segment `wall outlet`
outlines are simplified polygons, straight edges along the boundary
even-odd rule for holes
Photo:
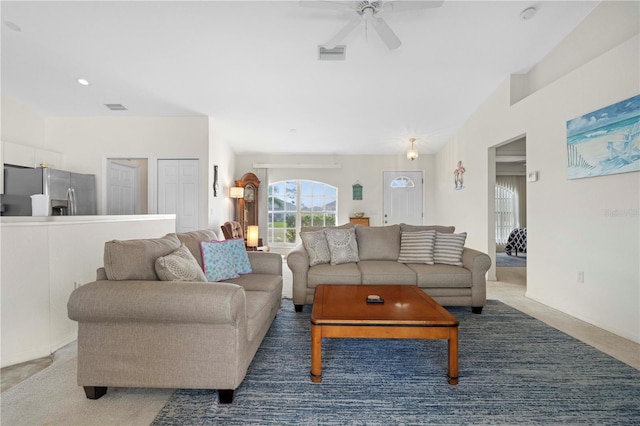
[[[74,287],[75,289],[79,288],[82,284],[80,281],[75,281],[74,283]]]
[[[579,271],[578,274],[578,280],[577,278],[578,283],[584,283],[584,273],[583,271]]]

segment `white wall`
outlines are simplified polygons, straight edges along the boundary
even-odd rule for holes
[[[56,151],[52,147],[48,146],[45,140],[45,118],[9,96],[1,95],[1,135],[2,141],[15,143],[43,149],[50,149]]]
[[[47,143],[63,154],[64,168],[75,172],[96,174],[98,197],[98,212],[105,212],[102,200],[104,180],[106,176],[106,158],[113,157],[149,158],[149,213],[155,213],[157,204],[154,188],[157,182],[156,160],[172,158],[200,159],[200,182],[208,182],[209,156],[209,133],[207,117],[120,117],[84,118],[48,117],[46,121],[46,135]],[[210,185],[206,184],[200,187],[201,210],[200,217],[200,227],[206,227],[208,220],[208,209],[207,202]]]
[[[371,226],[383,226],[383,200],[382,187],[383,171],[423,171],[425,180],[424,214],[425,213],[424,223],[433,223],[435,201],[432,186],[434,156],[422,155],[415,161],[407,160],[405,156],[385,155],[282,155],[275,156],[255,155],[239,155],[236,159],[236,180],[250,170],[260,176],[259,171],[253,168],[253,164],[287,164],[294,165],[315,164],[329,165],[338,164],[341,168],[273,168],[266,171],[267,182],[261,182],[260,190],[265,191],[269,183],[290,179],[303,179],[323,182],[338,187],[338,224],[348,223],[350,214],[356,211],[362,211],[369,217]],[[352,186],[357,180],[363,187],[363,200],[352,200]],[[266,224],[261,224],[261,228],[266,228]]]
[[[566,121],[640,93],[639,66],[640,39],[636,35],[557,79],[510,107],[510,83],[507,79],[471,117],[436,157],[437,173],[435,187],[437,203],[436,217],[440,223],[446,220],[456,224],[458,230],[468,230],[470,243],[486,251],[493,237],[486,231],[489,227],[489,203],[493,196],[493,188],[488,184],[492,170],[489,148],[525,135],[527,142],[527,171],[539,171],[539,181],[527,185],[528,249],[527,296],[631,340],[640,343],[640,220],[638,210],[640,203],[640,172],[574,180],[566,180]],[[590,38],[597,37],[603,29],[611,30],[611,25],[597,25],[590,28],[578,27],[578,37],[569,36],[562,46],[565,56],[571,54],[572,46],[583,58]],[[465,179],[466,190],[453,191],[450,174],[459,159],[466,165]],[[577,283],[578,271],[584,271],[584,283]],[[594,20],[585,20],[584,25],[592,25]],[[608,19],[615,19],[615,14],[607,13]]]
[[[234,181],[235,177],[235,156],[233,152],[225,142],[217,130],[214,119],[210,119],[209,130],[209,168],[208,173],[209,177],[208,184],[209,215],[208,224],[208,228],[212,229],[217,232],[220,240],[224,238],[221,229],[221,225],[228,220],[233,219],[233,200],[229,198],[229,188],[235,185]],[[213,166],[218,165],[219,190],[217,198],[213,196]]]

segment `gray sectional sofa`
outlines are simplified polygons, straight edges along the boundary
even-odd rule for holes
[[[202,268],[199,242],[215,240],[216,236],[211,229],[180,234],[172,234],[156,239],[109,242],[105,244],[105,267],[98,269],[98,279],[73,291],[68,302],[68,317],[78,322],[78,358],[77,383],[84,388],[88,398],[97,399],[106,393],[107,387],[138,387],[218,389],[220,402],[231,403],[234,391],[244,379],[247,369],[280,307],[282,291],[282,257],[273,253],[247,252],[253,273],[220,282],[159,281],[155,263],[158,258],[174,252],[184,244]]]
[[[393,284],[416,285],[444,306],[471,306],[474,313],[480,313],[486,302],[486,273],[492,263],[488,254],[466,247],[460,247],[459,267],[445,254],[431,264],[413,260],[424,257],[421,250],[429,251],[425,244],[411,253],[410,238],[420,235],[435,236],[442,240],[455,239],[464,241],[466,234],[454,234],[455,227],[449,226],[415,226],[406,224],[374,227],[347,224],[339,227],[324,228],[308,227],[301,230],[302,243],[290,251],[287,257],[287,263],[293,274],[293,301],[296,311],[301,311],[303,305],[313,303],[315,289],[318,284]],[[334,248],[328,242],[329,256],[324,252],[325,248],[321,243],[322,232],[335,234]],[[355,236],[357,258],[343,252],[353,250],[354,242],[344,240],[349,239],[348,232]],[[437,245],[432,241],[431,249],[436,250]],[[341,229],[346,232],[335,232]],[[317,237],[315,242],[311,236]]]

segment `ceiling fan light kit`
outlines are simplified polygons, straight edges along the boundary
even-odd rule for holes
[[[443,4],[443,0],[426,1],[378,0],[374,1],[368,0],[346,2],[326,1],[309,1],[301,0],[300,5],[304,7],[311,7],[344,11],[347,10],[356,14],[337,34],[328,41],[322,45],[324,48],[333,49],[341,42],[364,21],[365,31],[371,26],[377,33],[390,50],[397,49],[402,43],[386,22],[381,16],[396,12],[419,10],[423,9],[439,7]]]

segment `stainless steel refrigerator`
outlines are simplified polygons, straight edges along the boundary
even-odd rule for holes
[[[38,194],[45,194],[50,196],[49,215],[97,215],[97,201],[95,175],[91,174],[82,174],[47,168],[38,168],[34,169],[5,166],[4,173],[4,193],[2,197],[3,215],[10,216],[28,216],[32,214],[32,208],[31,195]]]

